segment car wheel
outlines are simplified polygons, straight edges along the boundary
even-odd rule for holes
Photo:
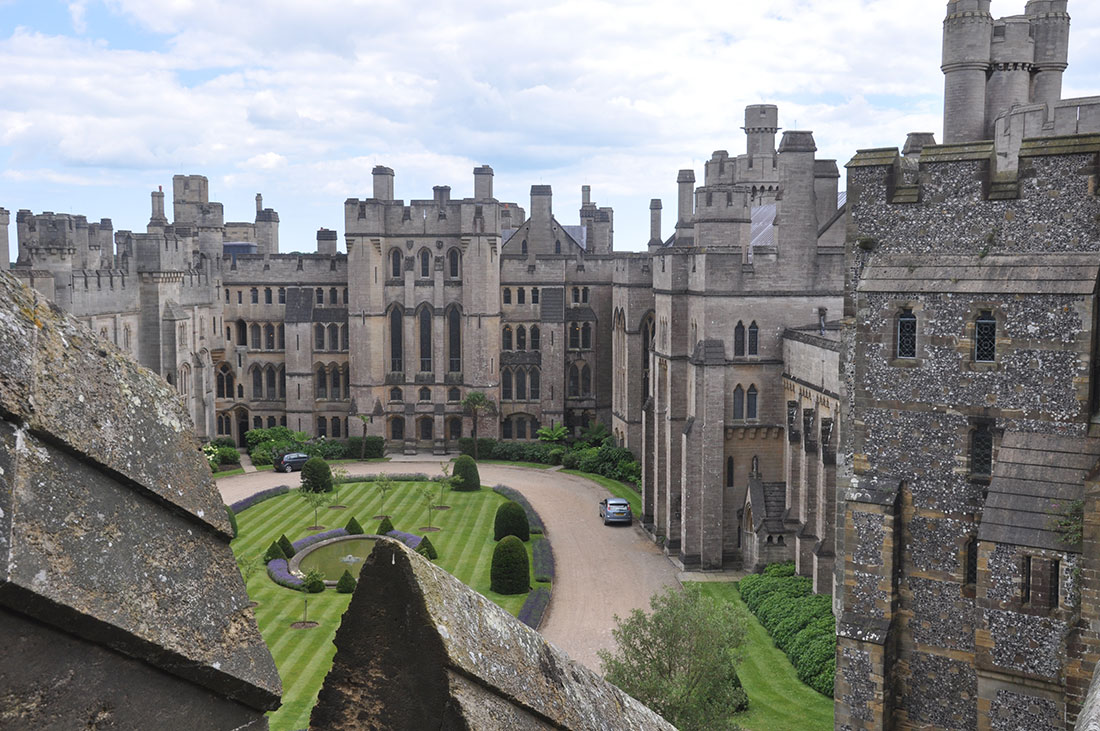
[[[285,466],[284,464],[283,471],[284,473],[288,473],[292,472],[292,467],[290,464],[286,464]]]

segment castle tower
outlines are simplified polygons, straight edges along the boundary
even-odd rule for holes
[[[10,221],[10,212],[4,208],[0,208],[0,269],[7,270],[10,266],[10,253],[8,228]]]
[[[990,64],[993,29],[993,19],[990,13],[990,0],[950,0],[944,24],[942,70],[945,76],[944,121],[944,137],[946,145],[985,138],[986,109],[986,78]]]
[[[1031,22],[1027,17],[1015,16],[996,21],[994,25],[991,52],[992,72],[988,79],[986,87],[986,113],[983,139],[993,139],[997,116],[1017,105],[1026,105],[1030,102],[1031,78],[1036,45],[1031,36]]]
[[[1068,65],[1070,17],[1067,11],[1067,0],[1029,0],[1025,11],[1031,22],[1032,36],[1034,40],[1034,60],[1031,99],[1034,103],[1053,104],[1061,99],[1063,73]]]

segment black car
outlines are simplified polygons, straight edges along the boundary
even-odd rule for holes
[[[294,471],[300,471],[305,463],[309,459],[309,455],[298,452],[296,453],[288,453],[277,458],[274,463],[275,470],[287,473]]]

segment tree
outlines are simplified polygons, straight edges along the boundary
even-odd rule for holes
[[[689,587],[682,590],[667,589],[650,599],[651,615],[637,608],[625,619],[615,616],[616,628],[611,631],[617,644],[614,654],[603,649],[598,653],[606,679],[647,705],[682,731],[708,731],[712,729],[737,729],[730,716],[748,705],[736,671],[737,650],[743,642],[744,632],[734,607],[703,596],[697,587]]]
[[[316,493],[327,493],[333,489],[333,477],[328,463],[322,457],[312,457],[303,465],[301,473],[301,490]]]
[[[494,402],[489,399],[483,391],[470,391],[461,403],[466,412],[472,416],[472,435],[474,442],[474,460],[479,459],[478,450],[478,426],[480,417],[483,413],[488,414],[495,413],[496,408]]]
[[[539,428],[536,433],[539,440],[544,442],[553,443],[559,443],[565,440],[569,432],[568,428],[561,424],[555,424],[551,426]]]
[[[461,484],[463,478],[451,474],[451,464],[448,462],[441,462],[442,478],[438,480],[438,499],[435,507],[440,508],[444,507],[443,498],[445,492],[450,489],[456,484]]]
[[[299,491],[299,494],[314,511],[315,518],[313,526],[310,526],[311,529],[320,529],[318,513],[321,508],[325,507],[331,503],[334,497],[331,493],[323,492],[312,492],[304,489]]]
[[[434,503],[434,491],[429,486],[424,486],[420,488],[420,496],[426,507],[427,516],[428,518],[427,529],[431,531],[432,525],[432,519]]]
[[[360,460],[364,460],[367,442],[368,429],[367,428],[368,423],[373,423],[373,416],[366,414],[358,414],[357,412],[356,417],[360,419],[363,425],[363,435],[361,443],[361,447]]]
[[[388,475],[383,474],[376,480],[374,484],[380,495],[381,501],[381,514],[374,517],[379,518],[386,517],[385,512],[385,502],[387,493],[394,488],[394,482]]]

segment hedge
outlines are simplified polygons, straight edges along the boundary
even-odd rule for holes
[[[438,554],[428,536],[424,536],[419,543],[416,552],[433,561],[438,558]]]
[[[346,525],[345,528],[349,535],[363,535],[365,532],[361,525],[353,515]]]
[[[522,506],[514,501],[508,501],[501,504],[496,511],[494,523],[494,540],[499,541],[510,535],[515,536],[525,543],[530,539],[530,528],[526,513]]]
[[[777,647],[786,654],[795,668],[800,680],[821,694],[833,698],[834,688],[836,643],[835,620],[831,610],[831,598],[827,595],[812,595],[812,579],[795,575],[793,562],[769,565],[763,574],[749,576],[739,581],[738,588],[742,598],[772,637]]]
[[[356,459],[360,458],[371,459],[383,458],[385,450],[385,438],[378,436],[369,436],[365,438],[366,443],[364,452],[363,437],[352,437],[347,439],[346,457]]]
[[[333,480],[331,470],[326,461],[320,457],[311,457],[303,466],[301,472],[301,489],[317,493],[326,493],[333,491]]]
[[[501,484],[494,487],[493,491],[522,506],[527,516],[531,534],[541,534],[545,533],[545,529],[540,517],[525,497],[517,491],[507,486]]]
[[[460,455],[455,461],[453,469],[453,477],[458,479],[453,489],[457,491],[466,492],[475,492],[480,490],[481,486],[480,475],[476,463],[473,458],[467,455]]]
[[[376,534],[381,535],[387,535],[393,531],[394,531],[394,526],[389,516],[382,518],[376,531]]]
[[[302,591],[304,586],[303,580],[289,572],[287,559],[275,559],[267,562],[267,572],[272,581],[281,586],[291,589]]]
[[[630,450],[607,443],[599,447],[592,447],[583,442],[576,442],[573,448],[567,448],[560,442],[522,441],[498,441],[488,438],[478,438],[479,458],[516,462],[529,462],[543,464],[562,465],[566,468],[597,474],[635,486],[641,483],[641,466]],[[469,437],[459,439],[459,450],[464,455],[474,455],[473,439]]]
[[[532,544],[532,558],[534,578],[536,582],[553,582],[555,575],[555,561],[550,541],[543,537],[537,537]]]
[[[261,491],[230,505],[230,508],[237,514],[250,507],[267,500],[287,493],[291,489],[286,485],[281,485],[276,487]]]
[[[551,595],[550,591],[544,587],[538,587],[529,594],[517,616],[519,620],[532,629],[538,630],[550,601]]]
[[[492,557],[490,576],[491,590],[499,594],[508,595],[524,594],[530,591],[530,569],[527,552],[523,542],[514,536],[507,536],[496,545]]]

